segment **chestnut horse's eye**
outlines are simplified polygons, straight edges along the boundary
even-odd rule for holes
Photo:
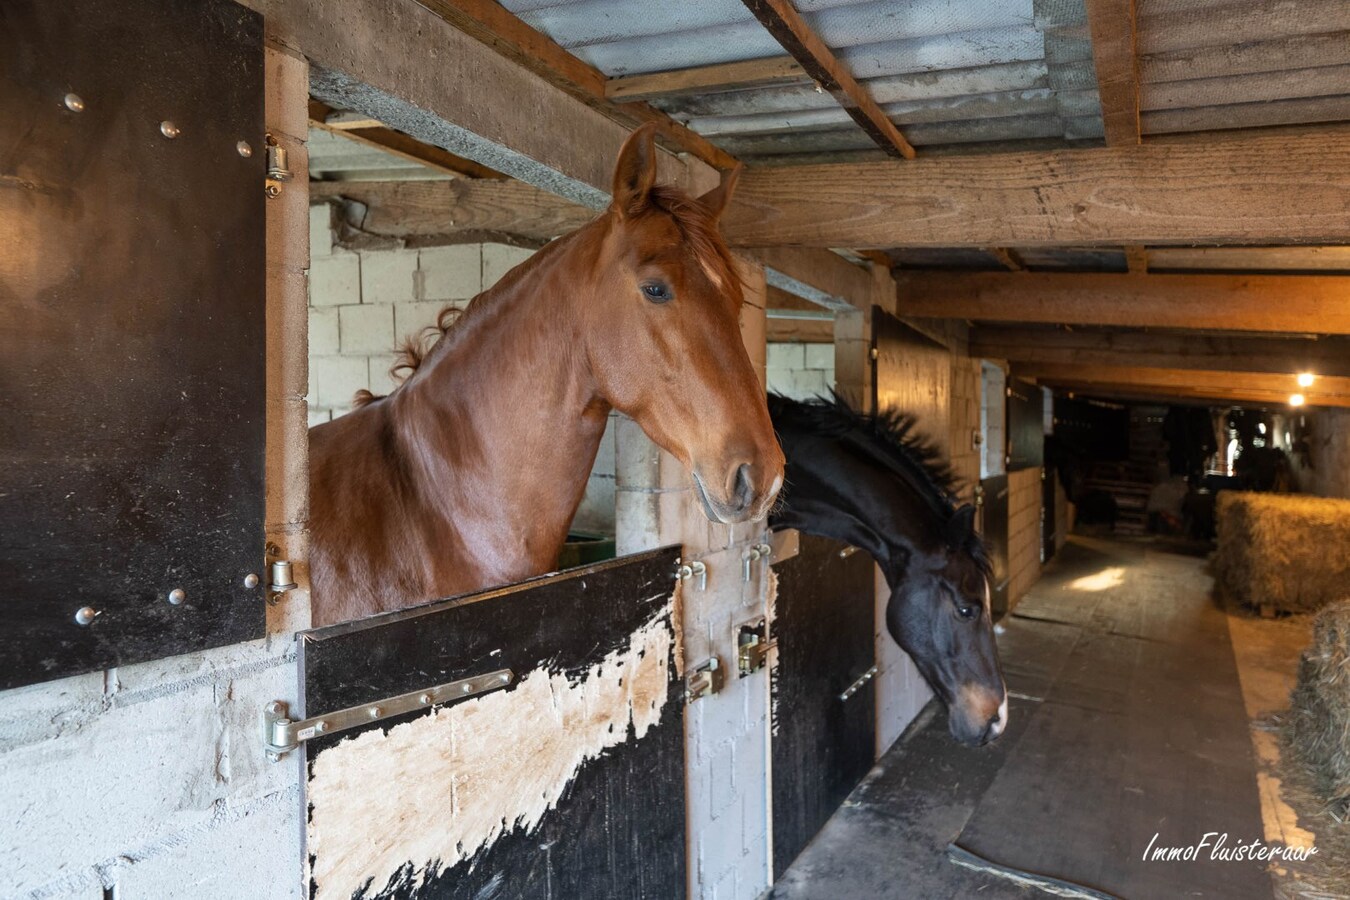
[[[660,282],[646,282],[639,286],[645,298],[655,303],[664,303],[674,298],[668,286]]]

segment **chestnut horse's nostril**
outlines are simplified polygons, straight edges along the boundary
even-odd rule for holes
[[[738,467],[733,495],[733,500],[741,510],[750,506],[754,498],[754,489],[751,477],[751,465],[747,463]]]

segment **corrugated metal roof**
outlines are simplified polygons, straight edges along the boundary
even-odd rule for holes
[[[914,146],[938,149],[973,144],[1055,140],[1070,142],[1101,138],[1102,124],[1084,1],[1076,0],[794,0],[807,22],[865,86]],[[1142,130],[1144,134],[1350,120],[1350,0],[1138,0]],[[732,62],[782,57],[785,52],[739,0],[501,0],[504,7],[610,77],[678,70]],[[749,89],[660,96],[651,102],[722,147],[750,161],[865,152],[875,146],[827,94],[802,78]]]

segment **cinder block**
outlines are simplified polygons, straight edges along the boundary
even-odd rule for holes
[[[395,340],[400,343],[410,336],[422,336],[426,329],[436,325],[440,313],[450,305],[444,301],[416,301],[396,304],[394,308],[395,324]]]
[[[332,253],[333,239],[332,221],[333,207],[326,202],[309,206],[309,238],[311,263],[319,258],[328,256]]]
[[[339,315],[337,307],[310,307],[308,314],[308,331],[309,351],[310,355],[336,355],[339,351]]]
[[[316,406],[330,408],[344,411],[349,408],[356,391],[368,387],[369,370],[367,358],[363,356],[355,357],[329,356],[312,358],[310,367],[314,383],[314,393],[312,397]]]
[[[604,534],[615,534],[616,506],[614,480],[613,476],[593,475],[588,480],[586,490],[581,503],[573,519],[572,530]]]
[[[771,343],[767,345],[766,366],[770,368],[799,370],[805,367],[805,352],[804,345],[797,343]]]
[[[806,369],[817,369],[833,371],[834,365],[834,345],[830,343],[814,343],[805,345],[804,349]]]
[[[535,251],[503,244],[490,243],[482,245],[482,289],[486,289],[497,283],[506,273],[532,256]]]
[[[369,357],[369,389],[378,396],[386,396],[394,391],[401,382],[393,377],[390,372],[397,358],[394,354],[384,354]]]
[[[336,253],[330,256],[312,259],[309,273],[309,306],[336,306],[360,303],[360,258],[354,253]]]
[[[339,307],[340,321],[340,339],[341,351],[344,355],[357,354],[390,354],[395,347],[393,306],[388,304],[376,305],[356,305]]]
[[[361,252],[361,302],[367,304],[388,304],[412,301],[415,295],[415,278],[418,267],[418,255],[416,251],[381,250]]]
[[[308,426],[311,427],[331,421],[332,417],[331,411],[326,409],[310,409],[308,413]]]
[[[481,245],[473,244],[422,249],[419,253],[416,300],[461,300],[473,298],[482,291],[482,260]]]
[[[617,417],[611,415],[608,419],[600,443],[592,470],[592,475],[604,475],[613,478],[616,473],[616,447]]]

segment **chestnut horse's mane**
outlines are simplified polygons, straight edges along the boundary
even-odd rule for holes
[[[717,285],[739,285],[732,256],[718,229],[717,221],[705,204],[676,188],[668,186],[654,186],[647,196],[653,205],[672,216],[680,230],[686,243],[709,278]],[[455,327],[463,310],[449,305],[439,313],[435,324],[407,337],[399,348],[389,373],[400,385],[418,370],[426,357],[441,339]],[[355,409],[384,398],[365,389],[356,392],[353,403]]]

